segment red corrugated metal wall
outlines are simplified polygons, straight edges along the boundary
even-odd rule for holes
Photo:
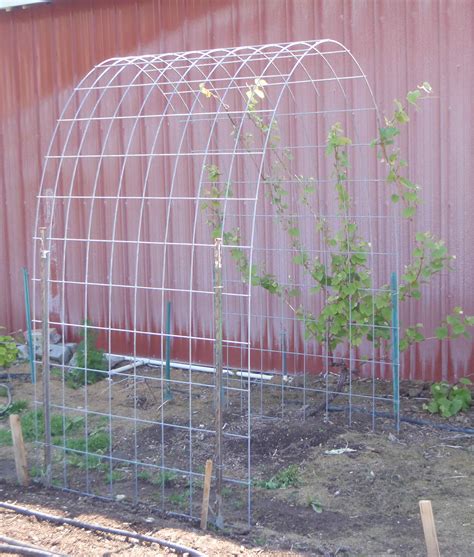
[[[212,0],[58,1],[48,5],[0,13],[0,71],[2,88],[0,98],[0,189],[2,197],[0,216],[2,238],[0,244],[1,277],[4,295],[0,299],[0,323],[13,330],[24,326],[21,266],[32,267],[32,241],[35,209],[43,156],[46,152],[56,119],[76,82],[97,63],[112,56],[191,50],[227,46],[324,38],[338,39],[351,50],[362,66],[374,88],[380,106],[389,108],[392,100],[424,79],[432,84],[436,94],[414,120],[409,137],[404,143],[409,156],[411,178],[424,186],[425,205],[419,212],[417,228],[431,230],[445,239],[451,252],[457,254],[457,270],[440,278],[427,293],[423,304],[411,306],[411,321],[421,321],[431,329],[453,305],[462,305],[467,313],[474,313],[474,297],[471,291],[474,263],[474,224],[469,210],[474,207],[472,148],[472,118],[474,6],[470,0],[345,1],[281,0]],[[449,344],[430,341],[412,350],[406,359],[405,376],[428,379],[442,377],[451,379],[471,372],[474,356],[471,342],[464,340]]]

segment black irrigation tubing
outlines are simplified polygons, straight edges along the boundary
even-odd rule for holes
[[[400,416],[400,421],[416,425],[424,425],[443,430],[474,435],[474,428],[466,428],[454,426],[447,424],[442,424],[427,420]],[[352,406],[352,411],[384,418],[389,418],[393,419],[394,417],[393,413],[368,410],[364,408],[356,406]],[[329,406],[327,411],[334,412],[339,412],[348,411],[348,407],[336,406]]]
[[[52,553],[46,550],[39,549],[26,546],[16,545],[0,545],[0,555],[13,554],[25,556],[30,557],[55,557],[57,554]]]
[[[5,536],[0,536],[0,541],[3,547],[9,547],[13,546],[21,549],[32,550],[36,551],[35,555],[40,555],[44,554],[50,557],[67,557],[66,555],[55,552],[36,546],[28,544],[26,542]],[[22,552],[21,555],[26,555],[29,553]]]
[[[71,526],[87,530],[99,532],[136,539],[142,542],[153,543],[165,548],[170,549],[182,555],[186,554],[190,557],[206,557],[205,554],[199,552],[191,548],[154,537],[140,534],[125,530],[112,528],[68,518],[35,511],[22,507],[8,503],[0,502],[0,507],[10,510],[14,512],[28,516],[35,516],[36,518],[57,524],[67,524]]]

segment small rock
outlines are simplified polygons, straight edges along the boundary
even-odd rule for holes
[[[42,354],[42,330],[37,329],[32,331],[32,341],[34,349],[35,355],[41,358]],[[61,335],[57,332],[56,328],[49,328],[49,339],[51,344],[54,345],[61,341]]]
[[[65,345],[71,349],[73,353],[75,353],[77,349],[78,344],[76,343],[65,343]]]
[[[407,393],[409,398],[415,398],[420,397],[423,391],[423,385],[419,386],[418,384],[417,386],[413,386],[408,389]]]
[[[116,501],[122,501],[126,499],[126,496],[123,494],[117,494],[115,497]]]
[[[17,344],[26,344],[27,342],[24,331],[19,330],[18,331],[10,332],[9,334],[14,340]]]
[[[69,365],[72,369],[76,367],[77,365],[77,355],[75,352],[69,362]]]
[[[68,364],[73,356],[72,351],[67,345],[56,344],[50,345],[49,354],[50,359],[55,362],[60,363]]]
[[[145,520],[145,522],[150,523],[152,523],[156,520],[152,517],[146,517]]]
[[[16,346],[18,350],[17,359],[19,360],[29,360],[29,349],[27,345],[21,344]]]

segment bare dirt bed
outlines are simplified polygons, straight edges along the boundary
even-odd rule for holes
[[[252,477],[256,485],[252,499],[253,528],[241,526],[218,533],[202,534],[191,525],[162,515],[151,505],[132,505],[128,496],[129,483],[126,477],[120,480],[121,493],[127,494],[126,503],[100,501],[54,490],[47,491],[38,486],[24,491],[14,486],[12,452],[10,447],[0,447],[0,477],[10,482],[1,484],[0,499],[13,500],[54,513],[63,513],[90,521],[144,531],[196,548],[210,555],[334,555],[367,556],[392,555],[420,557],[426,555],[418,508],[419,499],[432,500],[442,555],[465,557],[474,556],[474,485],[472,471],[474,460],[474,435],[403,423],[397,436],[391,419],[379,419],[373,432],[370,415],[354,414],[350,428],[344,412],[322,413],[302,421],[297,409],[290,410],[280,420],[255,420],[252,426]],[[42,545],[70,555],[102,555],[106,554],[145,555],[154,550],[101,535],[41,523],[34,520],[2,513],[0,533]],[[403,383],[403,415],[425,419],[430,418],[420,409],[428,387],[424,384]],[[154,456],[161,437],[153,426],[141,428],[136,435],[142,458]],[[291,465],[296,465],[298,480],[294,486],[267,490],[262,484]],[[472,408],[468,413],[441,423],[462,428],[473,428],[474,412]],[[238,441],[226,445],[227,460],[238,468],[241,450]],[[178,432],[168,440],[166,450],[179,462],[180,439]],[[31,384],[14,382],[15,398],[27,398],[31,393]],[[229,520],[239,509],[236,494],[230,491]],[[204,395],[196,402],[195,410],[208,407],[209,401]],[[179,409],[176,403],[167,410],[179,419]],[[203,444],[201,459],[213,451]],[[89,388],[91,393],[105,388],[99,383]],[[83,397],[79,390],[68,393],[69,397]],[[348,451],[331,454],[334,449],[352,449]],[[154,519],[155,523],[145,522],[146,517]],[[238,430],[237,418],[231,425]]]

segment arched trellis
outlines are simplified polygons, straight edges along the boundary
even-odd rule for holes
[[[368,259],[375,285],[387,282],[387,270],[398,271],[398,219],[382,213],[375,154],[369,145],[377,130],[377,111],[370,85],[353,55],[337,41],[324,40],[113,59],[99,64],[78,84],[59,117],[46,158],[38,204],[37,228],[46,227],[46,247],[52,264],[47,286],[50,292],[49,325],[60,329],[65,343],[81,329],[86,339],[97,333],[99,346],[109,354],[123,355],[128,362],[116,370],[110,360],[105,371],[86,365],[81,377],[99,373],[107,378],[107,388],[84,387],[82,409],[70,398],[67,384],[72,365],[61,360],[60,389],[51,393],[50,408],[63,416],[64,431],[52,449],[58,453],[64,488],[111,497],[118,491],[112,472],[118,464],[131,468],[129,483],[134,500],[145,498],[140,483],[148,473],[182,474],[190,488],[185,508],[171,509],[194,517],[197,513],[196,484],[216,433],[213,410],[209,406],[215,388],[213,363],[217,337],[214,325],[213,236],[224,234],[222,301],[224,391],[229,418],[224,438],[224,479],[231,487],[246,486],[248,518],[250,513],[252,415],[284,416],[287,403],[307,404],[313,396],[329,403],[332,391],[327,348],[305,338],[304,326],[288,305],[252,280],[252,266],[259,266],[286,287],[299,286],[301,302],[317,309],[323,299],[310,293],[308,281],[293,259],[294,248],[268,187],[284,181],[286,221],[298,223],[298,233],[311,253],[319,253],[323,265],[329,265],[329,254],[314,227],[314,212],[331,225],[338,220],[332,163],[325,154],[328,130],[338,121],[353,140],[349,190],[352,197],[351,216],[368,242]],[[349,346],[348,369],[364,365],[373,387],[359,396],[369,400],[374,420],[376,404],[392,398],[375,395],[375,377],[385,366],[373,349],[366,357]],[[72,449],[67,436],[69,416],[82,418],[84,445]],[[309,209],[297,200],[307,180],[317,185],[316,197]],[[91,440],[101,419],[108,437],[99,458]],[[153,429],[160,458],[140,451],[147,430]],[[97,459],[109,469],[110,481],[99,487],[94,467]],[[165,509],[172,507],[166,482],[162,480],[160,504]],[[70,474],[77,460],[85,458],[84,475]],[[345,401],[350,409],[354,395],[350,373]],[[125,447],[116,441],[126,430],[134,439]],[[236,244],[245,261],[244,272],[236,264]],[[171,445],[177,437],[185,446],[179,456]],[[43,320],[37,303],[34,322]],[[39,261],[38,233],[35,244],[35,261]],[[154,399],[150,409],[142,406],[145,399]],[[125,409],[124,392],[131,402]]]

